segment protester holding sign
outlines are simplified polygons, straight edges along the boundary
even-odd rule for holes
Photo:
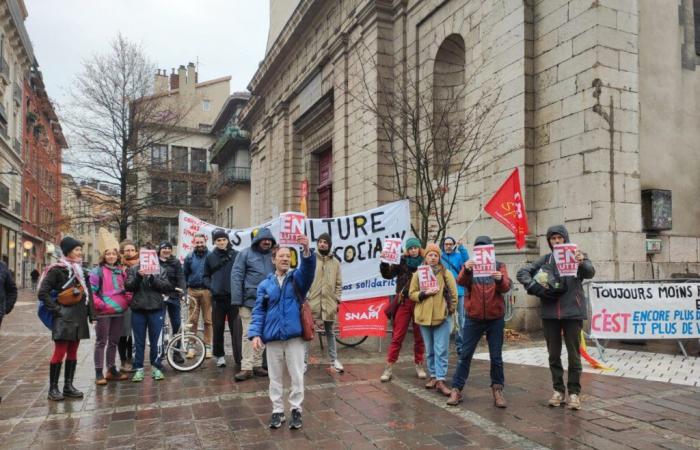
[[[463,401],[462,390],[469,376],[470,366],[473,355],[480,339],[485,333],[488,344],[490,361],[491,388],[495,406],[502,408],[506,408],[506,402],[503,395],[504,381],[504,373],[502,355],[502,350],[504,338],[504,326],[505,304],[503,295],[510,290],[511,284],[505,264],[496,261],[494,269],[488,277],[474,277],[474,271],[476,264],[475,260],[469,260],[463,266],[456,281],[458,285],[465,287],[468,293],[465,303],[467,316],[462,333],[464,345],[452,383],[452,391],[447,405],[457,405]],[[478,236],[475,241],[475,249],[484,246],[493,246],[491,238],[487,236]]]
[[[87,278],[82,266],[82,243],[67,235],[61,240],[60,245],[63,255],[59,262],[48,267],[39,281],[38,297],[53,315],[53,322],[51,327],[54,350],[50,362],[50,385],[48,400],[59,401],[65,397],[82,398],[84,394],[73,386],[73,382],[77,366],[77,353],[80,340],[90,338],[88,318],[92,323],[95,319],[91,293],[87,285]],[[65,361],[64,383],[63,392],[58,389],[58,382],[64,357]]]
[[[171,323],[173,335],[180,331],[181,321],[181,309],[180,298],[181,294],[186,288],[186,282],[184,273],[181,262],[172,254],[173,247],[169,241],[162,241],[158,248],[158,254],[160,266],[164,268],[168,278],[169,283],[173,286],[172,290],[166,293],[165,308]],[[179,352],[175,352],[173,358],[176,363],[182,364],[185,361]],[[176,287],[179,291],[175,291]]]
[[[387,363],[385,369],[380,378],[382,382],[390,381],[393,376],[392,368],[398,359],[402,344],[411,323],[413,327],[414,347],[414,361],[418,378],[425,379],[427,375],[423,366],[424,360],[425,348],[420,329],[413,316],[415,305],[409,298],[409,288],[412,276],[423,262],[421,243],[417,238],[411,237],[405,243],[406,251],[401,257],[399,264],[380,263],[380,271],[383,278],[388,280],[396,278],[396,293],[393,300],[390,313],[393,317],[393,328],[392,339],[387,352]]]
[[[317,240],[317,260],[313,284],[309,291],[308,300],[315,320],[322,322],[325,332],[331,369],[339,373],[344,371],[344,367],[337,358],[337,353],[334,327],[339,304],[341,300],[342,288],[342,278],[339,260],[331,253],[332,240],[330,234],[322,233]],[[307,342],[305,356],[305,369],[307,362],[309,345]]]
[[[312,284],[316,263],[315,254],[309,250],[309,239],[304,235],[299,235],[296,243],[301,245],[303,250],[299,268],[290,271],[291,251],[288,247],[276,247],[272,252],[275,269],[259,284],[251,322],[247,335],[255,351],[261,352],[266,344],[269,375],[269,394],[273,407],[270,428],[279,428],[285,420],[283,399],[283,379],[285,366],[291,378],[291,388],[288,399],[292,409],[289,429],[298,429],[302,427],[302,404],[304,397],[304,359],[305,343],[302,337],[302,328],[300,308]]]
[[[465,262],[470,258],[467,250],[464,246],[462,240],[456,242],[453,237],[447,236],[442,240],[442,251],[441,262],[453,275],[456,278]],[[458,293],[457,320],[458,326],[456,332],[455,345],[457,353],[461,355],[463,341],[461,331],[464,327],[465,318],[464,309],[464,298],[465,292],[463,287],[458,285],[457,289]]]
[[[555,407],[565,402],[565,391],[568,390],[569,397],[567,401],[569,409],[577,410],[581,408],[580,393],[581,388],[580,379],[582,368],[579,350],[579,341],[583,322],[587,317],[587,306],[581,281],[593,278],[595,274],[594,266],[585,254],[577,249],[574,255],[578,268],[575,276],[561,276],[553,252],[544,256],[520,269],[517,274],[518,281],[526,288],[529,294],[541,298],[541,314],[543,329],[549,355],[549,363],[553,381],[554,392],[548,404]],[[556,245],[569,243],[568,230],[562,225],[554,225],[547,230],[547,241],[552,251]],[[563,378],[563,369],[561,361],[562,332],[568,355],[568,380],[565,388]]]
[[[233,305],[239,306],[239,313],[242,324],[242,335],[247,335],[251,323],[252,309],[255,305],[257,289],[259,284],[270,274],[274,271],[271,253],[272,248],[276,245],[276,241],[268,227],[253,231],[252,245],[240,252],[233,266],[231,273],[231,301]],[[255,376],[266,377],[268,372],[262,367],[262,350],[255,350],[248,339],[243,339],[242,352],[241,370],[235,377],[236,381],[244,381]]]
[[[412,277],[409,291],[410,299],[415,302],[414,319],[421,327],[422,334],[428,353],[428,371],[431,378],[425,386],[429,389],[434,388],[447,397],[452,393],[445,383],[448,367],[448,353],[450,330],[450,320],[455,311],[457,304],[457,289],[454,277],[440,262],[441,250],[436,244],[428,244],[424,250],[425,262],[432,272],[433,277],[422,277],[418,270]]]

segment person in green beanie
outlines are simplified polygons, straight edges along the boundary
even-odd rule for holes
[[[393,318],[393,330],[392,339],[388,348],[386,368],[380,378],[383,383],[392,379],[392,366],[397,361],[402,345],[410,324],[413,323],[414,351],[414,361],[418,379],[425,379],[427,375],[423,366],[424,364],[425,347],[419,327],[413,320],[413,314],[415,303],[409,300],[408,293],[411,278],[419,266],[423,263],[422,246],[419,239],[412,237],[405,241],[405,252],[402,256],[399,264],[380,263],[380,272],[384,279],[396,279],[396,294],[392,302]]]

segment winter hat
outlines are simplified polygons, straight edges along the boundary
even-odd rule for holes
[[[330,245],[328,246],[332,245],[332,241],[331,237],[329,233],[322,233],[318,238],[318,240],[316,241],[324,240]]]
[[[493,243],[492,239],[488,236],[478,236],[475,240],[474,244],[475,246],[484,245],[492,245]]]
[[[438,257],[441,257],[441,252],[440,248],[437,244],[433,243],[428,243],[424,250],[424,255],[427,256],[429,252],[433,252],[437,253]]]
[[[221,228],[216,228],[212,233],[212,240],[215,242],[217,239],[221,238],[225,238],[229,241],[229,237],[225,230]]]
[[[104,254],[108,250],[115,250],[119,251],[120,246],[117,240],[112,233],[110,233],[106,228],[100,227],[98,233],[97,248],[100,254]]]
[[[60,244],[61,250],[64,256],[67,256],[71,251],[77,247],[82,247],[83,243],[72,237],[66,236],[61,240]]]
[[[416,247],[420,248],[421,247],[421,243],[419,239],[415,237],[411,237],[406,240],[404,245],[406,250],[410,249],[411,248]]]
[[[160,253],[163,249],[168,248],[172,250],[172,244],[168,241],[163,241],[158,245],[157,252],[159,256],[160,254]]]
[[[444,244],[449,240],[450,242],[451,240],[453,245],[456,244],[456,240],[451,236],[446,236],[442,241],[442,245],[444,248]]]

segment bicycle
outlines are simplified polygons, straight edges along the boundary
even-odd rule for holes
[[[183,318],[183,311],[188,311],[188,304],[196,300],[187,294],[180,297],[181,315],[181,323],[180,330],[171,337],[170,330],[171,326],[168,320],[165,320],[161,337],[160,349],[159,353],[161,360],[166,359],[171,367],[177,371],[188,372],[196,369],[202,365],[206,355],[206,347],[204,341],[194,332],[189,329],[193,326],[187,322],[187,313]],[[193,357],[187,359],[186,354],[191,351],[195,354]],[[179,360],[175,359],[176,355],[180,356]],[[176,289],[178,292],[183,293],[181,289]]]

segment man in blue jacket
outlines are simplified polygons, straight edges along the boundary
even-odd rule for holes
[[[196,233],[193,239],[194,250],[187,255],[184,261],[183,268],[185,276],[188,293],[194,301],[189,304],[188,319],[190,326],[190,330],[196,333],[198,329],[200,313],[201,312],[204,324],[204,340],[206,347],[206,358],[212,358],[212,353],[211,349],[212,341],[212,300],[211,293],[204,284],[204,272],[205,262],[209,252],[206,243],[206,239],[205,235],[201,233]],[[194,358],[194,350],[190,350],[187,355],[188,358]]]
[[[251,246],[241,251],[236,260],[231,271],[231,303],[239,308],[239,314],[242,325],[242,336],[247,335],[252,315],[252,310],[255,305],[258,285],[270,274],[274,271],[271,249],[276,245],[276,241],[268,227],[254,231]],[[243,339],[242,350],[241,370],[235,377],[235,381],[243,381],[251,378],[255,375],[262,377],[267,376],[267,371],[262,367],[263,359],[263,352],[253,349],[252,345],[248,339]]]
[[[442,249],[441,263],[452,272],[453,276],[457,278],[462,267],[469,259],[468,253],[461,239],[457,243],[453,237],[448,236],[443,239],[441,247]],[[458,292],[457,319],[459,328],[457,331],[455,341],[457,353],[461,355],[462,345],[463,342],[461,330],[463,329],[465,322],[464,295],[464,287],[457,285]]]
[[[299,429],[302,425],[302,404],[304,396],[304,363],[305,343],[302,338],[302,330],[300,304],[305,298],[313,282],[316,262],[315,254],[310,251],[308,237],[301,235],[296,241],[304,248],[298,270],[290,270],[291,250],[285,247],[273,249],[273,257],[275,272],[271,273],[259,284],[251,322],[247,336],[256,351],[261,351],[266,344],[270,384],[269,395],[273,405],[273,411],[269,427],[278,429],[285,420],[283,399],[283,379],[285,365],[291,377],[291,388],[288,400],[291,406],[290,429]]]

